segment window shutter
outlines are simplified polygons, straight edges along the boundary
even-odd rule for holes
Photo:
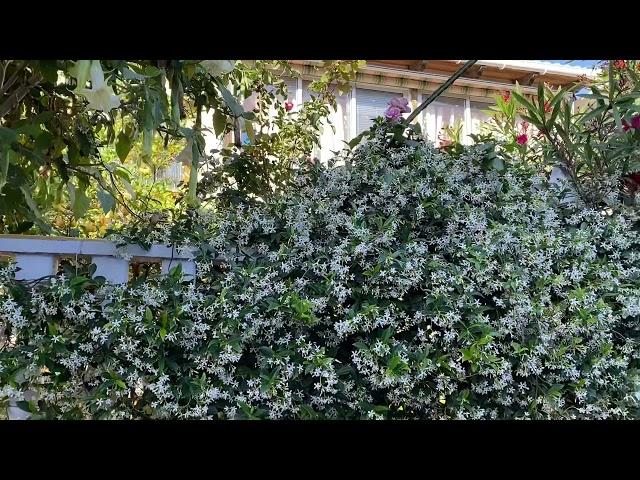
[[[297,106],[296,98],[297,90],[297,86],[298,82],[297,78],[285,78],[284,80],[287,86],[287,100],[293,103]]]
[[[356,88],[356,135],[370,128],[373,124],[373,119],[379,116],[383,115],[388,106],[388,102],[394,98],[403,97],[400,93],[380,91],[360,88]]]

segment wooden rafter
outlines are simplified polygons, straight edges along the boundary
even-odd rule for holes
[[[420,71],[421,71],[425,70],[428,63],[428,60],[417,60],[417,61],[410,65],[409,66],[409,70]]]
[[[475,66],[474,68],[470,69],[468,74],[467,76],[468,78],[477,79],[481,77],[483,73],[486,68],[486,66],[481,65],[479,66]]]
[[[538,78],[541,74],[538,72],[532,72],[528,74],[521,78],[520,83],[523,84],[528,85],[532,85],[534,80]]]

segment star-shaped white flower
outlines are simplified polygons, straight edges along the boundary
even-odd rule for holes
[[[120,96],[116,95],[110,85],[106,84],[101,66],[98,60],[92,61],[90,71],[91,85],[90,89],[83,88],[78,90],[79,94],[84,96],[88,100],[90,109],[107,112],[119,106],[121,102]]]

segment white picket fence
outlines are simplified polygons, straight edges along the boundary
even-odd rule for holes
[[[75,238],[14,235],[0,235],[0,255],[13,256],[20,270],[16,274],[17,280],[34,280],[56,274],[60,258],[90,257],[90,261],[96,265],[95,276],[103,276],[108,282],[120,284],[128,282],[130,261],[161,264],[161,273],[168,273],[170,269],[180,264],[184,275],[195,281],[196,269],[191,252],[178,252],[176,248],[155,244],[147,251],[137,245],[129,245],[118,249],[114,243],[107,240],[81,239]]]
[[[196,265],[192,258],[192,251],[180,252],[173,247],[155,244],[148,251],[136,245],[128,245],[119,249],[113,242],[105,240],[15,235],[0,235],[0,256],[14,257],[19,269],[16,273],[16,280],[36,280],[45,278],[56,274],[59,260],[63,258],[89,258],[96,266],[95,276],[103,276],[109,282],[119,284],[128,283],[130,262],[161,263],[161,273],[166,273],[179,264],[186,278],[195,282],[196,272]],[[16,402],[12,400],[8,409],[8,418],[16,420],[29,418],[30,414],[17,407]],[[25,397],[33,397],[33,392],[25,392]]]

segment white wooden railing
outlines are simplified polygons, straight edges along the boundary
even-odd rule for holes
[[[88,257],[96,266],[95,276],[103,276],[108,282],[121,284],[128,282],[130,261],[150,263],[161,263],[161,272],[165,274],[180,263],[184,275],[195,281],[196,267],[190,252],[179,252],[176,248],[155,244],[148,251],[136,245],[128,245],[118,249],[113,242],[106,240],[83,239],[62,237],[25,236],[23,235],[0,235],[0,254],[14,257],[19,269],[16,273],[16,280],[34,280],[56,274],[59,259],[73,257]]]
[[[179,252],[173,247],[154,245],[148,251],[136,245],[129,245],[118,249],[113,242],[105,240],[15,235],[0,235],[0,256],[13,257],[20,269],[16,273],[16,280],[36,280],[56,274],[59,260],[63,258],[76,257],[90,257],[90,261],[96,265],[95,276],[103,276],[108,282],[122,284],[128,282],[130,262],[161,263],[161,273],[168,273],[170,269],[181,264],[183,275],[195,282],[196,266],[190,252]],[[29,418],[30,414],[17,407],[17,402],[11,400],[7,413],[9,419],[19,420]],[[33,399],[33,392],[24,392],[28,400]]]

